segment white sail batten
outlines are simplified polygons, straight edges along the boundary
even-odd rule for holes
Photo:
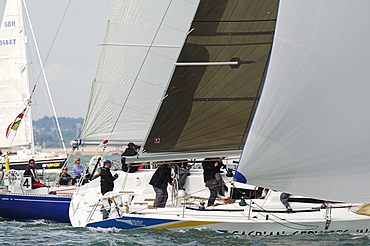
[[[141,1],[127,0],[115,0],[112,4],[107,30],[102,46],[101,54],[91,92],[89,107],[81,136],[82,140],[96,140],[101,141],[107,139],[114,141],[130,141],[143,142],[151,125],[168,85],[183,44],[185,40],[198,5],[199,0],[179,0],[175,1],[167,0],[159,1],[145,0]]]
[[[364,188],[370,185],[370,171],[369,167],[370,153],[370,98],[368,94],[370,90],[370,48],[368,26],[370,18],[367,12],[370,7],[370,1],[325,0],[307,1],[294,1],[282,0],[280,4],[276,32],[270,65],[262,95],[243,153],[238,169],[247,179],[248,183],[300,195],[334,201],[370,202],[370,198]]]
[[[0,96],[0,147],[29,145],[32,141],[31,137],[32,133],[31,116],[30,108],[23,118],[17,131],[12,131],[7,139],[6,134],[7,127],[11,124],[27,105],[27,101],[30,97],[29,90],[28,73],[26,49],[26,40],[23,21],[22,0],[7,1],[0,29]],[[15,133],[16,137],[14,138]]]

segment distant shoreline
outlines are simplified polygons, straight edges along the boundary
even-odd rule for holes
[[[97,155],[102,154],[103,150],[103,146],[98,149],[97,150],[97,146],[85,146],[87,147],[82,147],[77,150],[74,151],[73,155]],[[109,147],[109,146],[104,150],[104,154],[108,154],[106,153],[113,154],[121,154],[121,152],[120,148],[114,147]],[[46,148],[41,151],[50,153],[53,152],[59,154],[65,154],[63,148]],[[68,147],[70,148],[66,148],[66,150],[68,154],[72,151],[72,147]]]

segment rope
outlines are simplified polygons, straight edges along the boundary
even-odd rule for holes
[[[271,220],[276,223],[277,223],[282,226],[292,229],[301,230],[313,230],[318,228],[320,226],[316,225],[317,226],[311,225],[307,225],[300,223],[290,221],[282,218],[273,213],[267,211],[261,206],[255,203],[250,199],[250,204],[254,204],[256,206],[261,210],[266,211],[263,213],[266,213],[276,218],[277,220],[276,220],[269,218]],[[286,221],[287,223],[304,227],[307,227],[305,228],[299,228],[287,225],[286,223],[282,223],[278,221],[278,220],[282,221]],[[261,214],[263,212],[258,212],[258,214]],[[250,206],[252,205],[248,205]]]

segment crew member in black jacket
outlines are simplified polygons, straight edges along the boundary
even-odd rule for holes
[[[137,150],[140,149],[140,146],[135,145],[133,142],[131,142],[126,146],[128,146],[123,153],[122,156],[134,156],[138,154]]]
[[[116,174],[113,176],[110,171],[110,169],[112,162],[109,160],[105,160],[104,163],[103,168],[102,166],[100,175],[101,179],[100,181],[101,185],[101,191],[102,195],[110,191],[113,191],[114,185],[114,180],[118,178],[118,174]]]
[[[156,194],[156,197],[153,206],[154,207],[164,208],[166,204],[168,197],[167,189],[167,185],[169,182],[172,186],[173,185],[171,175],[171,168],[173,164],[171,163],[167,163],[169,164],[163,164],[159,166],[153,175],[149,183],[151,185],[152,185],[154,190]]]
[[[216,173],[220,172],[220,170],[221,164],[219,163],[220,159],[218,158],[207,158],[203,161],[202,165],[204,170],[203,172],[204,180],[206,186],[210,191],[210,197],[209,197],[207,206],[212,206],[214,203],[218,194],[220,191],[220,185],[216,179]]]
[[[134,156],[138,155],[138,149],[140,149],[140,146],[137,145],[132,142],[131,142],[126,146],[128,146],[122,154],[121,156],[122,170],[126,172],[132,173],[137,171],[139,169],[139,165],[127,165],[125,156]]]
[[[37,172],[35,168],[35,161],[34,159],[30,159],[28,165],[25,170],[23,176],[26,177],[31,177],[32,189],[35,189],[40,187],[44,187],[44,183],[43,185],[38,179],[38,175]]]

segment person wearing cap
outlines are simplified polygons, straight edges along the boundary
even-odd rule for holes
[[[137,150],[141,147],[139,146],[138,146],[132,142],[131,142],[126,146],[128,146],[122,154],[121,156],[121,160],[122,170],[126,172],[132,173],[137,171],[139,168],[139,166],[137,165],[133,165],[129,166],[126,164],[126,160],[125,156],[134,156],[138,154]]]
[[[136,145],[132,142],[131,142],[126,146],[128,146],[123,153],[122,156],[134,156],[138,154],[137,150],[141,147]]]
[[[100,167],[100,176],[101,180],[100,181],[101,187],[101,191],[102,195],[110,191],[113,191],[114,185],[114,180],[118,178],[118,174],[112,175],[110,170],[112,163],[110,160],[105,160],[101,169]]]

